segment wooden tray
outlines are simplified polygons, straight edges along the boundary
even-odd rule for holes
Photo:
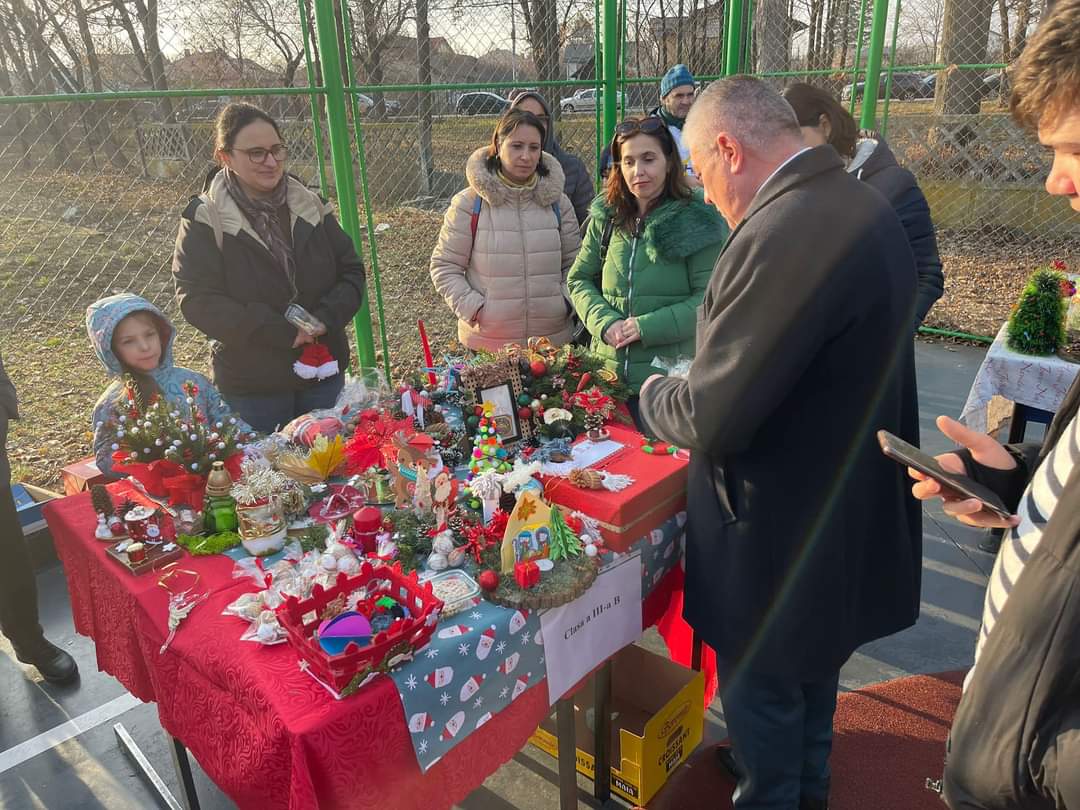
[[[185,551],[179,546],[171,551],[166,552],[159,546],[146,546],[147,554],[143,560],[136,564],[130,563],[126,553],[116,551],[120,543],[116,543],[105,549],[108,555],[134,575],[141,575],[182,557]]]

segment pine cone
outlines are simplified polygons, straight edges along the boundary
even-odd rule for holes
[[[516,505],[516,494],[512,493],[504,493],[500,497],[499,504],[499,508],[508,513],[511,513]]]
[[[93,508],[96,513],[110,517],[114,515],[115,511],[114,504],[104,484],[95,484],[91,486],[91,497]]]
[[[570,483],[575,486],[586,489],[599,489],[603,488],[602,474],[595,470],[589,469],[575,469],[567,476]]]

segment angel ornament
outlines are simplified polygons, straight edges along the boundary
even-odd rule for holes
[[[196,605],[209,597],[209,591],[201,595],[193,594],[189,589],[172,595],[169,600],[168,621],[169,633],[159,651],[159,655],[163,655],[171,643],[182,620],[187,617]]]

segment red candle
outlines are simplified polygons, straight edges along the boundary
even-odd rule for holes
[[[430,369],[434,367],[431,349],[424,324],[423,319],[418,319],[418,327],[422,345],[426,367]],[[428,377],[429,383],[434,387],[437,383],[437,379],[434,371],[428,371]]]
[[[373,553],[377,550],[375,537],[382,525],[382,511],[372,506],[366,506],[354,512],[354,528],[353,532],[364,553]]]

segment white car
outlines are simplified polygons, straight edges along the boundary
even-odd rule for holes
[[[583,89],[578,91],[572,96],[560,100],[560,108],[563,112],[570,113],[596,110],[598,100],[602,106],[603,100],[603,92],[598,93],[596,89]],[[616,100],[618,105],[624,105],[625,99],[623,91],[616,91]]]

